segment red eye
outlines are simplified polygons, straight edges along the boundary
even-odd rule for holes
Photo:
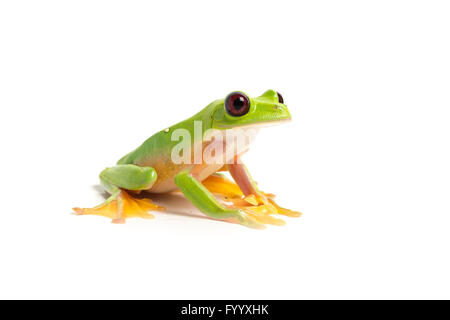
[[[280,103],[284,104],[284,100],[282,96],[279,92],[277,92],[278,98],[279,103]]]
[[[248,97],[244,94],[240,92],[234,92],[229,94],[225,100],[225,106],[226,110],[230,115],[235,116],[241,116],[247,114],[249,110],[250,106],[250,101]]]

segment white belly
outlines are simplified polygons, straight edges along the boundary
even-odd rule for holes
[[[225,165],[234,163],[237,158],[247,151],[257,132],[254,130],[252,136],[242,140],[231,139],[227,138],[227,133],[235,133],[234,129],[222,131],[221,140],[213,140],[209,142],[199,142],[202,144],[197,148],[195,147],[200,145],[194,145],[192,150],[195,152],[201,152],[201,155],[194,155],[194,159],[201,159],[199,163],[194,163],[190,165],[180,165],[180,168],[176,174],[172,177],[164,181],[158,181],[149,191],[153,193],[163,193],[173,191],[178,189],[174,182],[174,177],[178,173],[189,168],[191,173],[200,181],[202,181],[219,170]],[[210,157],[211,153],[207,151],[215,150],[212,153],[215,157]]]

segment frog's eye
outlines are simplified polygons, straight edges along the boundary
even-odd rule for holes
[[[225,106],[227,113],[228,113],[233,116],[242,116],[248,113],[250,106],[250,101],[248,97],[244,94],[240,92],[232,92],[226,97],[225,102]]]
[[[284,104],[284,100],[282,96],[279,92],[277,92],[278,98],[279,103],[280,103]]]

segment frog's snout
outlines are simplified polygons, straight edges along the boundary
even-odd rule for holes
[[[274,109],[275,117],[278,120],[290,121],[292,118],[292,117],[289,110],[286,105],[282,104],[276,104],[273,109]]]

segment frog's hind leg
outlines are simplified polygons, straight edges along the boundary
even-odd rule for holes
[[[100,175],[100,179],[103,186],[111,195],[105,202],[93,208],[72,208],[76,213],[82,215],[98,215],[111,218],[113,223],[124,223],[126,218],[134,217],[149,218],[153,218],[153,215],[148,213],[148,211],[162,211],[166,209],[153,203],[148,199],[132,197],[126,190],[136,192],[149,189],[157,179],[156,171],[152,168],[148,167],[141,167],[129,164],[124,165],[119,165],[103,170]]]

